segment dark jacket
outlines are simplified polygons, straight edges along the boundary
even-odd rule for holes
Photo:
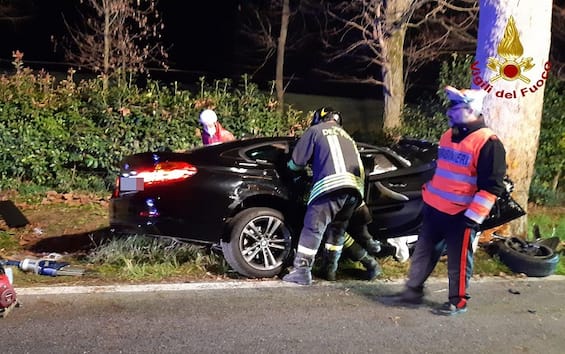
[[[313,184],[308,203],[320,196],[341,189],[351,189],[363,197],[364,185],[364,169],[355,142],[337,123],[331,121],[320,123],[310,127],[298,141],[288,165],[290,169],[297,171],[305,168],[307,164],[311,163],[313,172]]]

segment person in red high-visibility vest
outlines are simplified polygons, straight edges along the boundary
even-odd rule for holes
[[[210,109],[206,109],[201,112],[199,117],[199,121],[202,127],[201,137],[204,145],[208,145],[226,142],[231,141],[236,139],[231,132],[222,127],[218,120],[216,113]]]
[[[447,249],[448,277],[449,282],[448,301],[432,312],[442,315],[451,315],[467,312],[468,287],[473,268],[473,252],[472,245],[478,227],[488,215],[497,198],[506,190],[503,182],[506,172],[505,148],[493,131],[486,127],[481,111],[486,92],[482,90],[459,90],[448,85],[445,90],[451,105],[447,111],[450,127],[440,138],[436,170],[431,180],[423,186],[422,193],[424,203],[423,222],[412,258],[405,289],[400,293],[393,296],[393,302],[400,304],[422,304],[424,295],[424,283],[432,272],[445,249]]]

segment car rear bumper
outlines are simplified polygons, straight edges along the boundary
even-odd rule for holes
[[[192,211],[184,214],[180,212],[180,208],[160,207],[159,201],[149,207],[143,198],[129,197],[111,198],[109,208],[109,223],[111,228],[118,232],[143,234],[157,236],[172,237],[194,242],[209,244],[219,243],[223,229],[224,223],[220,220],[215,220],[211,222],[203,217],[202,213]],[[214,224],[214,228],[209,226]],[[173,203],[167,202],[169,205]]]

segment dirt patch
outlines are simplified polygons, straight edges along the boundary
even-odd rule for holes
[[[565,206],[554,206],[550,207],[542,206],[531,203],[529,204],[528,205],[528,212],[532,214],[543,214],[549,216],[549,217],[557,219],[565,215]]]
[[[12,200],[28,220],[30,224],[17,228],[8,228],[4,221],[0,219],[0,230],[8,233],[16,239],[21,249],[16,251],[0,250],[0,257],[29,256],[38,256],[52,252],[67,254],[87,251],[100,242],[109,233],[108,213],[109,197],[101,197],[93,194],[59,193],[53,191],[48,193],[38,201],[29,201],[21,200],[14,192],[6,192],[0,195],[1,200]]]

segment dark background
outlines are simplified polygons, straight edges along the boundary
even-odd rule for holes
[[[209,0],[201,1],[159,0],[159,8],[165,27],[163,33],[163,42],[168,49],[168,71],[152,70],[151,74],[154,78],[166,81],[177,81],[188,84],[195,83],[203,76],[209,79],[226,78],[239,79],[241,75],[249,72],[242,59],[244,43],[238,33],[241,13],[238,8],[243,0]],[[11,70],[12,51],[19,50],[24,53],[24,64],[35,69],[44,68],[50,72],[59,71],[64,73],[71,65],[65,63],[64,53],[61,45],[63,38],[67,33],[63,18],[72,21],[77,18],[79,0],[18,0],[18,7],[10,18],[0,18],[0,69]],[[381,97],[381,88],[369,85],[340,83],[329,80],[314,73],[311,69],[316,63],[319,54],[311,50],[306,50],[298,55],[288,56],[285,65],[285,75],[292,78],[286,92],[378,99]],[[253,81],[265,88],[269,87],[269,81],[274,79],[274,68],[272,65],[253,77]],[[426,69],[427,77],[420,81],[414,90],[420,92],[427,87],[434,92],[436,69]]]
[[[174,0],[161,0],[159,6],[165,27],[163,32],[164,42],[169,51],[171,68],[182,70],[209,71],[228,75],[233,69],[232,60],[234,53],[238,1],[230,0],[211,0],[194,2]],[[43,0],[33,2],[33,6],[22,7],[14,18],[0,20],[2,39],[0,43],[0,56],[3,61],[11,61],[11,52],[17,49],[25,53],[24,61],[33,62],[64,62],[64,54],[61,47],[55,44],[52,39],[59,43],[66,34],[63,16],[70,22],[76,17],[79,0]]]

